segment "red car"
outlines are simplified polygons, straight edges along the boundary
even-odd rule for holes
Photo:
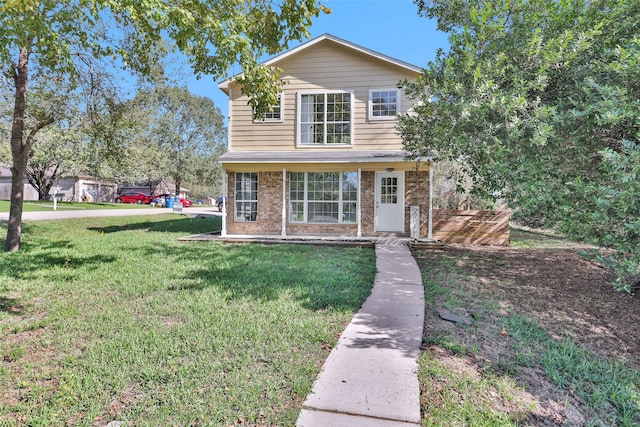
[[[179,200],[183,207],[191,207],[193,203],[190,199],[187,199],[180,197]],[[171,197],[176,197],[169,194],[159,194],[154,196],[153,200],[164,198],[166,201],[166,198]]]
[[[128,203],[145,204],[149,204],[151,201],[151,197],[147,194],[136,192],[126,192],[116,196],[115,201],[117,203]]]

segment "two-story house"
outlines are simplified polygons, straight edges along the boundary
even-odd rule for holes
[[[254,120],[251,108],[237,83],[231,78],[218,85],[229,97],[229,150],[220,158],[228,201],[223,213],[223,235],[309,235],[374,236],[384,233],[409,234],[411,211],[415,231],[418,208],[420,236],[427,236],[429,201],[429,160],[407,161],[396,128],[397,115],[409,111],[411,103],[398,83],[403,79],[416,79],[421,71],[418,67],[359,46],[326,33],[270,60],[265,64],[282,68],[281,78],[286,81],[279,103],[260,120]]]

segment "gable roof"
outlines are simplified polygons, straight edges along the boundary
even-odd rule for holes
[[[314,46],[324,43],[333,43],[352,51],[403,69],[413,73],[420,73],[422,69],[419,67],[361,46],[332,35],[326,33],[297,46],[297,47],[282,53],[264,62],[263,65],[271,66],[275,66],[279,63],[300,53]],[[218,83],[218,86],[223,92],[228,93],[230,83],[234,80],[235,76]]]

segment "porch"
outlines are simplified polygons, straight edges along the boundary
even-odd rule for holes
[[[428,239],[417,239],[395,233],[379,233],[375,236],[357,237],[349,235],[289,235],[285,236],[261,234],[247,234],[229,235],[223,236],[220,231],[188,236],[178,239],[181,241],[217,241],[225,243],[234,243],[241,244],[245,243],[260,244],[303,244],[356,247],[368,247],[372,248],[381,244],[393,246],[407,245],[411,248],[428,249],[443,249],[444,245],[442,242]]]
[[[291,236],[296,240],[300,236],[345,236],[349,241],[365,237],[376,237],[389,231],[399,236],[418,238],[431,236],[430,221],[430,171],[428,165],[400,160],[395,163],[384,163],[356,164],[348,162],[335,164],[315,163],[294,165],[290,164],[225,164],[223,188],[228,202],[223,211],[222,235],[237,238],[244,236],[277,236],[285,238]]]

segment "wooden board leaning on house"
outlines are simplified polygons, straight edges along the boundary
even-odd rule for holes
[[[471,210],[450,210],[434,209],[433,214],[433,231],[434,239],[447,243],[483,244],[490,245],[501,245],[508,246],[510,241],[510,232],[509,223],[511,215],[511,210],[497,211]]]

